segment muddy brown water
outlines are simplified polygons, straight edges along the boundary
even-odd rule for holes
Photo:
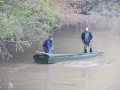
[[[102,50],[106,52],[102,55],[103,56],[98,57],[80,60],[71,61],[52,64],[35,64],[34,65],[32,56],[33,56],[36,50],[38,50],[38,46],[33,45],[32,49],[28,47],[24,53],[20,53],[14,54],[14,58],[9,60],[4,60],[0,59],[0,90],[8,90],[8,86],[12,86],[11,90],[120,90],[120,37],[120,24],[119,26],[120,19],[112,18],[110,19],[102,20],[102,21],[96,24],[86,24],[88,25],[83,24],[71,25],[62,27],[61,30],[56,31],[54,34],[54,39],[53,43],[54,47],[53,53],[65,53],[82,52],[83,50],[83,45],[81,41],[80,36],[85,27],[88,26],[94,37],[92,42],[93,50]]]

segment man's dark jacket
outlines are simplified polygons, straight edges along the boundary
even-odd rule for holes
[[[90,31],[84,31],[81,36],[81,38],[83,42],[83,43],[90,43],[93,37]],[[85,33],[89,33],[88,40],[87,42],[85,40]]]
[[[44,41],[46,42],[43,43],[43,47],[45,51],[45,53],[51,53],[52,41],[53,40],[48,39]]]

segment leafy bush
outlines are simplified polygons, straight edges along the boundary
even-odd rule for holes
[[[59,11],[54,8],[53,9],[50,5],[49,6],[50,2],[49,0],[1,0],[0,3],[0,52],[3,56],[6,54],[10,54],[8,53],[9,43],[13,42],[13,45],[17,48],[15,49],[19,49],[23,51],[22,45],[26,45],[30,46],[30,43],[35,41],[42,42],[43,38],[47,37],[48,35],[52,33],[52,32],[55,28],[59,27],[59,22],[58,18],[55,17],[58,16],[59,12]]]

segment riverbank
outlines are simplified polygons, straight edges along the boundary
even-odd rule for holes
[[[97,14],[98,13],[94,13],[90,15],[74,14],[73,16],[68,16],[70,17],[65,16],[62,18],[66,18],[61,20],[63,26],[64,25],[74,24],[81,23],[98,23],[98,21],[104,18],[106,18],[102,16]]]
[[[78,0],[76,1],[67,2],[69,3],[65,5],[67,6],[64,5],[64,7],[62,7],[61,12],[63,12],[63,14],[60,18],[60,20],[64,26],[64,24],[69,24],[84,23],[95,23],[99,22],[99,20],[107,18],[116,17],[120,17],[120,1],[116,0],[101,0],[87,1],[83,0],[83,1]],[[84,2],[84,4],[80,4],[82,3]]]

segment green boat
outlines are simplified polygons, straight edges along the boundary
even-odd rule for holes
[[[64,54],[52,54],[40,53],[36,53],[33,57],[35,63],[44,64],[48,64],[60,62],[66,61],[77,60],[88,58],[96,57],[101,55],[101,54],[105,52],[102,51],[95,51],[91,53],[90,52],[86,53],[81,52],[79,53]]]

